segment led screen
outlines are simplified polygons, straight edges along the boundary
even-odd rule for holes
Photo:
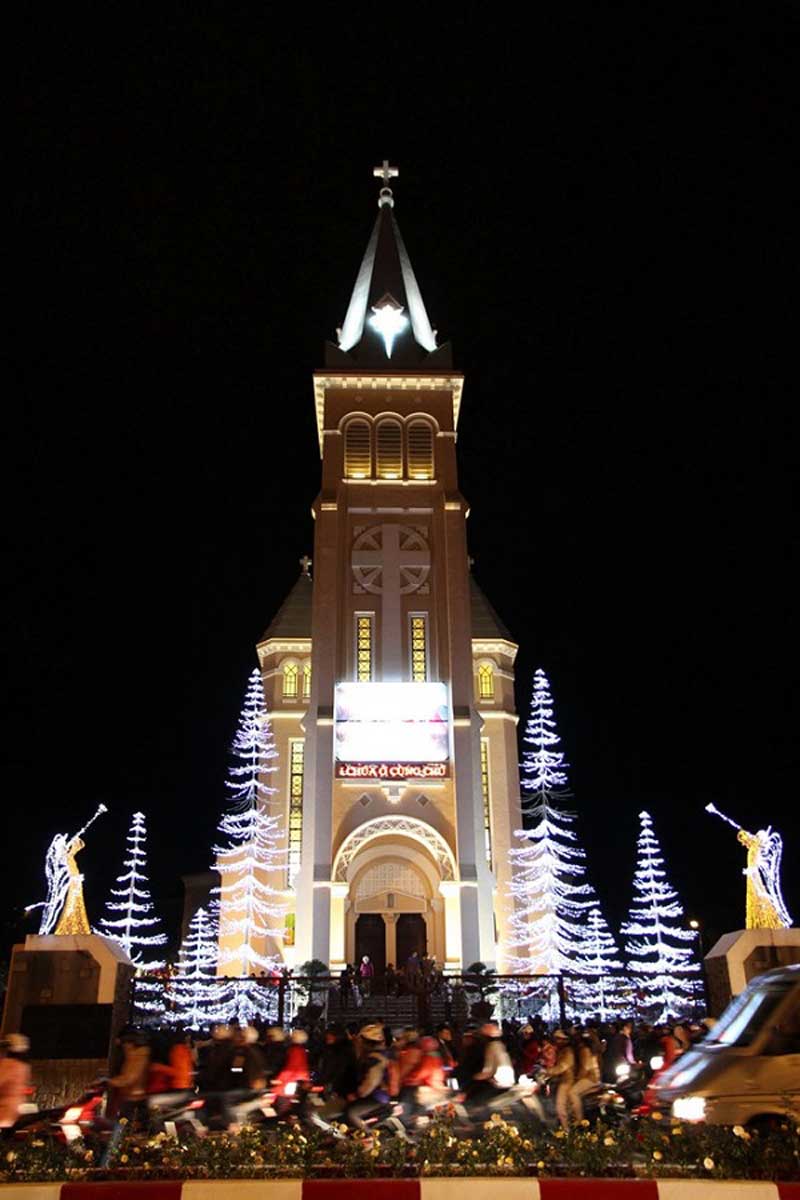
[[[336,686],[335,701],[335,750],[337,762],[346,763],[445,763],[449,756],[449,715],[447,689],[444,683],[343,683]]]

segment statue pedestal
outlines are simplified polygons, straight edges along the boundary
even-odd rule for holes
[[[38,1087],[37,1101],[41,1107],[55,1097],[54,1104],[80,1091],[87,1081],[107,1073],[114,1040],[129,1019],[131,982],[135,970],[130,960],[117,943],[99,934],[50,936],[31,935],[13,949],[1,1033],[22,1032],[30,1039],[33,1075]]]
[[[800,928],[777,929],[748,929],[724,934],[705,957],[705,964],[710,1015],[719,1016],[733,996],[738,995],[755,976],[777,967],[800,963]]]

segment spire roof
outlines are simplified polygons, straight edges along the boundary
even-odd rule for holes
[[[474,576],[470,573],[469,579],[472,628],[472,638],[477,639],[486,639],[499,638],[516,644],[513,637],[475,580]]]
[[[313,582],[308,571],[305,567],[279,610],[259,640],[260,644],[272,638],[291,639],[295,638],[304,639],[311,638]]]
[[[385,180],[378,199],[379,211],[356,280],[342,327],[338,332],[338,347],[331,347],[328,365],[343,365],[348,359],[351,365],[389,369],[399,366],[416,368],[431,365],[430,356],[436,354],[443,367],[449,365],[449,350],[437,347],[436,334],[432,327],[407,250],[394,214],[394,196],[387,182],[398,174],[385,163],[373,173]]]

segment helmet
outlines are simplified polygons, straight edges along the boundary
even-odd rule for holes
[[[302,1029],[295,1029],[291,1032],[290,1039],[292,1043],[302,1045],[308,1043],[308,1033]]]
[[[224,1040],[230,1037],[230,1027],[226,1024],[215,1024],[212,1030],[212,1038],[215,1040]]]
[[[554,1041],[563,1041],[568,1042],[570,1039],[568,1035],[561,1029],[556,1029],[553,1034],[552,1037]]]
[[[382,1043],[384,1039],[383,1030],[381,1026],[377,1024],[369,1024],[360,1029],[360,1035],[364,1040],[377,1043]]]
[[[259,1037],[259,1030],[252,1026],[248,1025],[242,1029],[242,1036],[244,1044],[253,1044],[257,1042]]]
[[[285,1039],[285,1031],[279,1026],[274,1026],[267,1029],[266,1034],[267,1040],[271,1042],[283,1042]]]
[[[494,1022],[487,1022],[481,1026],[480,1032],[485,1036],[489,1038],[495,1038],[500,1037],[501,1033],[500,1027]]]
[[[15,1033],[7,1034],[6,1043],[8,1052],[14,1054],[24,1054],[28,1052],[30,1048],[30,1042],[26,1035]]]

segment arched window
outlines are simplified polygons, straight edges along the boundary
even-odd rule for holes
[[[485,700],[494,698],[494,669],[492,664],[488,663],[481,663],[478,668],[478,693],[479,699]]]
[[[372,473],[371,448],[371,431],[369,421],[360,418],[352,420],[347,424],[345,432],[345,476],[349,479],[357,479],[370,478]]]
[[[393,419],[384,419],[377,425],[377,476],[381,479],[402,479],[402,431],[400,423]]]
[[[303,699],[309,699],[311,694],[311,665],[310,661],[305,661],[303,668],[303,672],[302,693]]]
[[[427,421],[419,420],[412,420],[407,427],[407,449],[408,475],[410,479],[433,479],[433,431],[431,426]]]
[[[298,696],[298,665],[295,663],[285,663],[283,667],[283,699],[296,699]]]

